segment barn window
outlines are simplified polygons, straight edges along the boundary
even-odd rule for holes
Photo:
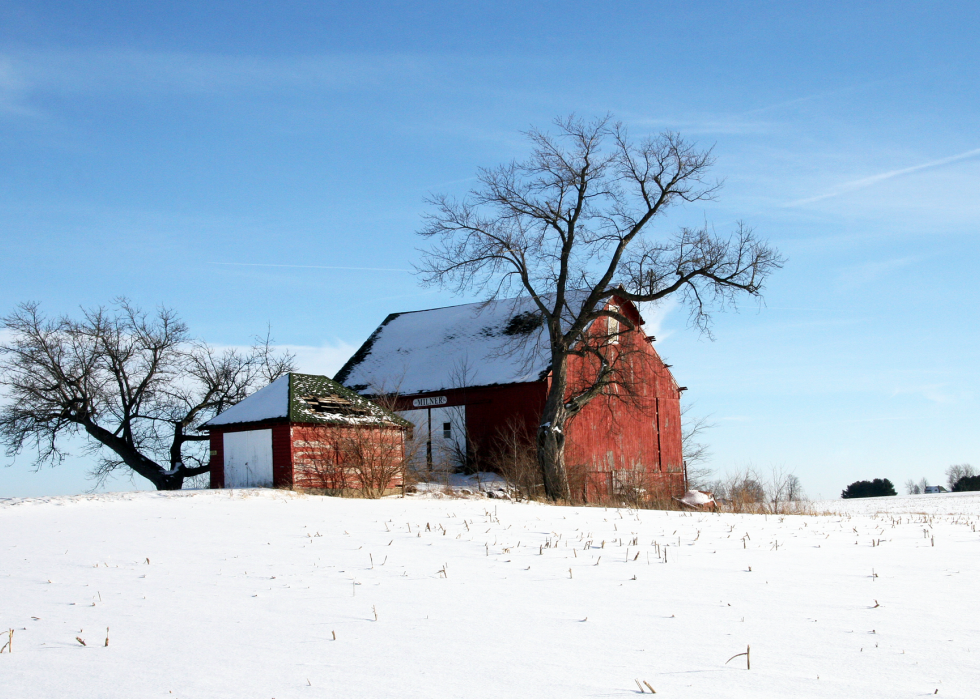
[[[446,439],[452,439],[451,428],[451,423],[447,422],[443,422],[443,437]]]
[[[609,316],[607,320],[608,321],[607,326],[608,334],[611,338],[609,340],[610,344],[618,344],[619,340],[618,336],[620,329],[620,325],[618,319]],[[619,308],[615,306],[610,306],[609,311],[618,312]]]

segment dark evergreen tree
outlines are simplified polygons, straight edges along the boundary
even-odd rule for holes
[[[897,494],[893,485],[889,479],[881,479],[877,478],[871,481],[857,481],[850,484],[841,492],[841,498],[847,499],[852,498],[874,497],[887,496],[893,496]]]
[[[973,476],[963,476],[957,480],[955,484],[952,485],[952,492],[980,491],[980,475],[975,475]]]

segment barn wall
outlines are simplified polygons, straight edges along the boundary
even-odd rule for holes
[[[273,459],[273,477],[274,487],[281,487],[288,488],[294,486],[293,457],[291,443],[291,428],[289,424],[280,424],[272,427]]]
[[[472,467],[486,471],[490,466],[489,459],[494,443],[502,432],[512,427],[524,432],[533,440],[546,395],[547,385],[543,381],[496,386],[475,387],[401,396],[394,407],[400,411],[419,410],[412,402],[418,398],[446,397],[446,403],[440,404],[439,408],[450,408],[456,406],[465,406],[466,440]],[[425,435],[416,435],[416,443],[421,442],[422,458],[424,463]]]
[[[220,489],[224,487],[223,452],[223,432],[212,430],[209,435],[210,439],[210,463],[211,469],[209,473],[210,477],[210,489]]]
[[[632,395],[622,387],[612,387],[609,394],[596,397],[571,421],[566,431],[566,457],[571,485],[580,496],[592,500],[614,495],[617,490],[635,487],[660,495],[677,495],[684,489],[684,470],[681,446],[680,393],[672,376],[650,342],[639,331],[621,334],[618,345],[610,346],[607,351],[620,353],[631,368],[625,378],[634,388]],[[581,357],[571,357],[569,364],[570,393],[592,381],[597,365]]]

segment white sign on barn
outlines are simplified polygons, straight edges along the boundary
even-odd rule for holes
[[[412,403],[414,407],[418,408],[425,407],[444,405],[447,403],[447,397],[443,395],[444,396],[436,396],[415,398]]]

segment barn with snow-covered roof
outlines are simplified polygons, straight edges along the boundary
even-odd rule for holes
[[[364,395],[396,395],[394,406],[400,415],[414,424],[417,447],[412,458],[417,469],[433,469],[466,466],[471,469],[496,469],[491,454],[498,453],[500,440],[520,434],[527,441],[535,435],[550,384],[550,358],[547,333],[532,301],[525,298],[390,314],[334,377],[338,382]],[[568,424],[565,443],[566,464],[577,495],[589,500],[615,496],[631,487],[673,495],[685,491],[685,471],[681,443],[680,395],[682,390],[652,345],[654,338],[643,334],[641,314],[631,302],[615,296],[608,301],[633,321],[636,330],[619,334],[615,351],[630,351],[630,369],[637,394],[628,402],[606,394],[596,398]],[[575,377],[586,375],[584,359],[569,357],[570,391],[576,390]]]
[[[292,487],[380,495],[403,485],[405,446],[411,426],[407,421],[325,376],[288,373],[218,415],[203,426],[210,434],[211,488],[268,487]]]

